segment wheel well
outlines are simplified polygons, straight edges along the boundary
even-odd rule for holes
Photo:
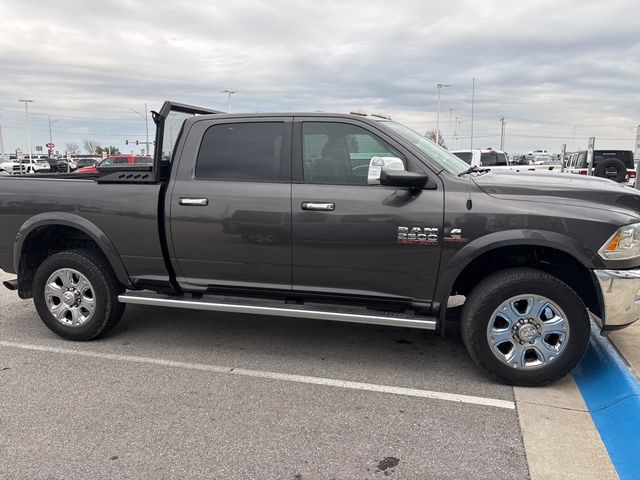
[[[18,270],[18,293],[21,298],[32,298],[32,284],[36,270],[46,258],[61,251],[79,248],[92,249],[104,255],[104,253],[96,242],[86,233],[76,228],[62,225],[50,225],[37,228],[28,234],[22,245]]]
[[[591,273],[585,266],[569,254],[559,250],[547,247],[525,245],[501,247],[484,253],[468,264],[458,276],[453,285],[450,295],[467,295],[475,285],[490,274],[503,269],[515,267],[528,267],[538,269],[555,276],[567,284],[576,291],[590,311],[601,317],[601,307],[599,295]]]

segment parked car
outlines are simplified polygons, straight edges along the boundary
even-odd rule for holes
[[[9,160],[0,162],[0,170],[4,171],[12,175],[21,173],[21,166],[20,162],[14,159],[13,160],[10,155]]]
[[[634,162],[634,153],[630,150],[594,150],[592,175],[598,177],[610,179],[618,183],[623,183],[627,182],[631,184],[635,183],[636,174]],[[588,175],[588,169],[587,150],[572,153],[566,162],[565,172],[582,175]]]
[[[52,172],[64,173],[70,171],[70,168],[65,158],[52,157],[47,159],[50,166]]]
[[[51,171],[50,165],[46,160],[39,158],[33,158],[30,160],[28,158],[20,160],[20,173],[24,174],[43,173],[47,173]]]
[[[93,158],[77,158],[76,161],[76,168],[93,167],[94,167],[98,164],[98,160]]]
[[[89,173],[97,173],[99,167],[107,167],[112,165],[131,164],[144,164],[148,165],[153,163],[153,159],[149,156],[131,155],[117,155],[113,156],[109,156],[101,161],[96,165],[82,167],[77,169],[76,173],[88,174]]]
[[[33,298],[39,316],[47,327],[64,339],[87,340],[103,335],[119,322],[126,303],[419,328],[447,334],[446,321],[459,321],[463,341],[472,359],[489,377],[512,384],[541,385],[566,375],[580,360],[588,347],[592,318],[604,333],[628,326],[640,316],[640,192],[596,177],[481,171],[401,124],[380,118],[335,114],[228,114],[166,102],[157,116],[159,133],[153,165],[118,164],[101,167],[101,176],[64,178],[0,177],[0,268],[18,276],[3,283],[24,298]],[[460,312],[447,307],[451,294],[467,298]],[[182,128],[175,147],[166,124]],[[369,155],[368,169],[360,168]]]
[[[530,161],[523,155],[519,155],[515,157],[514,157],[511,163],[514,165],[529,165]]]
[[[513,162],[510,161],[508,155],[502,151],[489,148],[482,150],[455,150],[450,152],[453,154],[467,163],[467,164],[481,168],[489,168],[495,171],[503,171],[518,172],[535,171],[536,169],[529,166],[529,162],[525,160],[519,159]]]
[[[482,150],[478,149],[468,150],[454,150],[450,152],[459,158],[469,165],[480,167],[485,167],[501,169],[508,169],[510,165],[508,158],[505,152],[489,148]]]

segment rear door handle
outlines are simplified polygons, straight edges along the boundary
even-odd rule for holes
[[[304,202],[300,205],[303,210],[324,211],[335,211],[335,204],[330,202]]]
[[[179,202],[180,205],[191,206],[207,206],[209,202],[207,198],[180,197]]]

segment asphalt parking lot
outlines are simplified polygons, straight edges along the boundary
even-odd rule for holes
[[[122,321],[107,338],[87,343],[66,342],[51,334],[39,320],[30,301],[20,301],[13,292],[0,290],[0,383],[2,392],[0,462],[3,478],[280,478],[284,479],[435,478],[528,478],[528,469],[517,414],[513,407],[514,389],[485,380],[470,362],[460,340],[415,330],[324,322],[129,306]],[[388,393],[373,391],[377,386],[409,388]],[[358,384],[341,384],[332,380],[347,380]],[[283,377],[262,374],[273,371]],[[321,382],[308,383],[308,376]],[[369,384],[364,390],[353,385]]]

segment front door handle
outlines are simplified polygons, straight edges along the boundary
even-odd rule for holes
[[[304,202],[300,205],[303,210],[324,211],[335,211],[335,204],[330,202]]]
[[[180,197],[179,202],[180,205],[191,206],[207,206],[209,202],[207,198]]]

